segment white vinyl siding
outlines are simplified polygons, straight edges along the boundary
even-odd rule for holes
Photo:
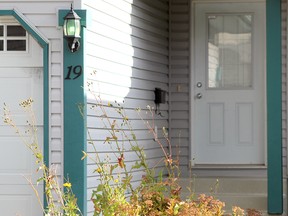
[[[115,100],[121,105],[125,107],[125,111],[131,122],[132,126],[140,145],[144,147],[148,159],[151,165],[155,165],[163,155],[160,149],[136,112],[135,109],[139,107],[146,112],[146,105],[154,106],[154,88],[160,88],[168,92],[168,59],[169,43],[168,38],[169,34],[168,29],[169,25],[168,20],[168,1],[140,0],[120,0],[116,1],[100,0],[96,2],[93,0],[84,0],[82,6],[90,12],[92,19],[86,33],[86,61],[87,65],[86,69],[87,75],[96,70],[96,75],[89,75],[88,82],[92,82],[94,86],[95,94],[100,96],[105,106],[110,102],[113,104]],[[88,130],[101,158],[105,158],[109,154],[115,161],[109,144],[103,144],[106,138],[110,134],[105,129],[101,120],[97,115],[97,110],[90,108],[96,103],[91,94],[87,93],[87,118]],[[89,158],[87,163],[88,209],[88,215],[93,215],[93,204],[90,202],[92,190],[97,186],[99,177],[97,172],[94,172],[96,167]],[[163,116],[155,116],[155,123],[158,128],[158,134],[161,139],[161,130],[162,126],[168,128],[168,103],[159,105]],[[128,151],[124,153],[125,161],[128,167],[138,160],[134,153],[129,150],[130,148],[127,142],[123,142],[125,147]],[[121,120],[113,108],[106,108],[110,117],[120,122]],[[143,172],[135,172],[133,179],[135,183],[141,179]],[[88,144],[88,152],[93,155],[93,150],[92,146]],[[145,119],[151,120],[151,117],[144,116]]]
[[[174,151],[175,153],[179,152],[180,165],[182,170],[182,176],[184,177],[188,176],[187,168],[189,163],[190,141],[189,135],[190,121],[190,80],[190,11],[189,0],[171,0],[170,17],[170,24],[171,28],[170,33],[170,59],[171,57],[170,66],[170,92],[171,96],[170,101],[170,120],[171,140],[174,146]]]

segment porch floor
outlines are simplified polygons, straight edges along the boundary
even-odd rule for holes
[[[193,179],[187,178],[180,178],[180,184],[182,187],[182,198],[185,199],[190,194],[189,189],[193,192],[194,196],[204,193],[207,195],[211,195],[220,200],[225,202],[225,210],[227,213],[231,212],[232,206],[238,206],[244,209],[255,209],[261,211],[265,215],[269,215],[265,212],[267,212],[267,182],[266,178],[235,178],[231,177],[215,178],[210,177],[200,178],[197,177]],[[286,181],[285,179],[283,188],[284,208],[284,213],[281,215],[287,215],[287,210]]]

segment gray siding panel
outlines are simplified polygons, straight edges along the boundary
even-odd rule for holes
[[[86,61],[87,65],[87,71],[91,72],[95,70],[97,74],[89,76],[89,82],[93,83],[94,87],[94,94],[88,93],[87,98],[88,107],[87,110],[87,122],[89,131],[91,135],[90,139],[92,140],[97,148],[100,158],[104,158],[109,154],[113,160],[113,149],[108,145],[103,144],[109,132],[104,126],[99,116],[98,109],[91,109],[95,102],[93,95],[100,93],[103,103],[114,102],[115,100],[125,107],[125,111],[130,120],[140,146],[144,148],[151,165],[156,165],[162,155],[161,150],[157,144],[153,141],[152,135],[148,133],[147,128],[134,109],[140,106],[143,110],[144,121],[153,119],[149,116],[145,116],[146,105],[154,106],[154,90],[157,86],[168,92],[169,44],[168,0],[161,1],[149,0],[121,0],[117,1],[100,0],[96,2],[93,0],[85,0],[83,6],[89,11],[92,16],[92,21],[91,25],[87,27],[86,45],[87,49]],[[88,171],[87,175],[88,195],[88,214],[93,215],[93,205],[90,201],[92,191],[98,183],[98,173],[94,173],[95,166],[91,160],[87,161]],[[168,127],[168,103],[161,105],[161,110],[164,117],[155,116],[155,124],[159,128]],[[128,167],[132,165],[137,158],[123,138],[119,138],[125,149],[124,157]],[[108,116],[121,124],[122,121],[113,108],[106,108]],[[141,179],[142,172],[135,172],[133,180],[135,183]],[[88,152],[93,156],[94,148],[88,143]],[[159,129],[158,133],[159,138],[163,138]],[[121,103],[124,99],[125,103]]]
[[[171,140],[174,147],[174,154],[179,154],[180,164],[182,171],[182,176],[185,177],[190,174],[187,170],[189,162],[190,142],[189,140],[190,116],[189,112],[190,108],[189,104],[190,90],[190,44],[190,14],[189,12],[190,6],[189,0],[171,0],[170,17],[170,42],[171,40],[170,49],[170,92],[171,96],[170,103],[170,120]]]

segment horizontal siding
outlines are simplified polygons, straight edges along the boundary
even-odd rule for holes
[[[135,108],[141,107],[142,111],[142,115],[146,122],[155,119],[154,123],[158,128],[168,127],[168,103],[161,105],[161,110],[164,117],[146,115],[147,105],[154,106],[154,89],[157,87],[162,89],[168,91],[168,66],[169,62],[168,53],[169,42],[168,1],[140,0],[120,0],[116,2],[105,0],[99,0],[96,5],[95,0],[84,0],[84,7],[90,12],[92,20],[91,24],[87,28],[86,41],[87,53],[86,58],[87,66],[86,70],[90,72],[96,71],[96,74],[92,73],[88,78],[90,83],[93,83],[93,89],[88,91],[87,98],[88,107],[87,108],[87,123],[89,132],[88,137],[88,152],[93,155],[96,148],[100,158],[104,159],[109,155],[112,159],[117,160],[113,155],[116,149],[115,143],[109,144],[105,143],[106,137],[111,136],[100,117],[102,115],[99,107],[95,107],[97,96],[100,95],[103,104],[106,105],[110,102],[116,101],[122,106],[124,106],[125,114],[128,116],[138,141],[138,145],[144,148],[149,162],[153,167],[158,162],[163,154],[161,149],[157,143],[153,140],[153,136],[149,133],[140,116],[136,113]],[[88,171],[87,175],[88,195],[88,215],[93,215],[93,204],[90,202],[92,190],[96,187],[99,182],[99,178],[98,174],[94,172],[95,168],[93,161],[87,160]],[[131,152],[131,147],[128,142],[128,137],[123,137],[119,136],[119,141],[125,150],[124,156],[128,167],[130,167],[138,160],[135,153]],[[121,126],[122,120],[113,107],[105,107],[106,112],[109,117],[117,122]],[[133,173],[133,183],[137,184],[141,179],[143,172],[140,171]],[[129,128],[123,127],[124,131],[129,135]],[[164,140],[159,128],[159,138]],[[94,148],[90,143],[92,140],[94,144]],[[110,147],[114,144],[114,148]]]
[[[190,108],[189,102],[190,92],[190,53],[189,48],[190,50],[190,29],[190,13],[189,0],[171,0],[170,17],[170,23],[171,27],[170,34],[171,38],[170,39],[170,79],[170,119],[171,141],[173,144],[174,154],[179,154],[180,168],[184,171],[180,174],[184,177],[189,176],[188,168],[190,151],[189,131],[190,125],[190,116],[189,112]]]

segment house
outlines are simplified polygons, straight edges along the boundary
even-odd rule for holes
[[[96,185],[97,175],[90,160],[81,160],[83,150],[93,152],[87,143],[92,139],[100,147],[99,154],[105,155],[109,150],[102,145],[106,134],[105,129],[97,121],[97,116],[90,108],[96,102],[85,89],[86,82],[96,83],[104,103],[124,100],[125,108],[130,115],[139,141],[145,148],[149,160],[156,161],[161,157],[161,153],[139,118],[133,113],[133,109],[150,105],[154,106],[155,87],[167,91],[168,101],[160,106],[161,115],[156,115],[155,123],[158,128],[167,127],[174,152],[179,152],[180,163],[183,179],[189,179],[189,167],[192,162],[192,173],[196,175],[201,189],[219,178],[225,187],[223,198],[253,200],[271,214],[281,214],[287,207],[286,191],[287,177],[287,48],[287,0],[116,0],[44,0],[1,0],[0,5],[0,74],[1,104],[7,103],[20,122],[19,127],[25,127],[25,114],[18,109],[18,102],[32,96],[38,123],[40,140],[42,140],[46,163],[56,166],[60,181],[69,176],[84,215],[92,215],[93,207],[90,201],[91,192]],[[40,215],[41,210],[30,186],[22,175],[29,176],[35,169],[31,154],[8,127],[1,123],[0,180],[0,215]],[[81,34],[79,50],[71,52],[63,35],[64,18],[69,11],[71,4],[81,19]],[[94,136],[87,138],[86,124]],[[84,119],[78,112],[83,106]],[[32,175],[32,182],[36,182],[37,176]],[[42,200],[42,189],[40,184],[39,191]],[[130,161],[136,160],[131,156],[126,159]],[[96,70],[96,76],[90,75]]]

